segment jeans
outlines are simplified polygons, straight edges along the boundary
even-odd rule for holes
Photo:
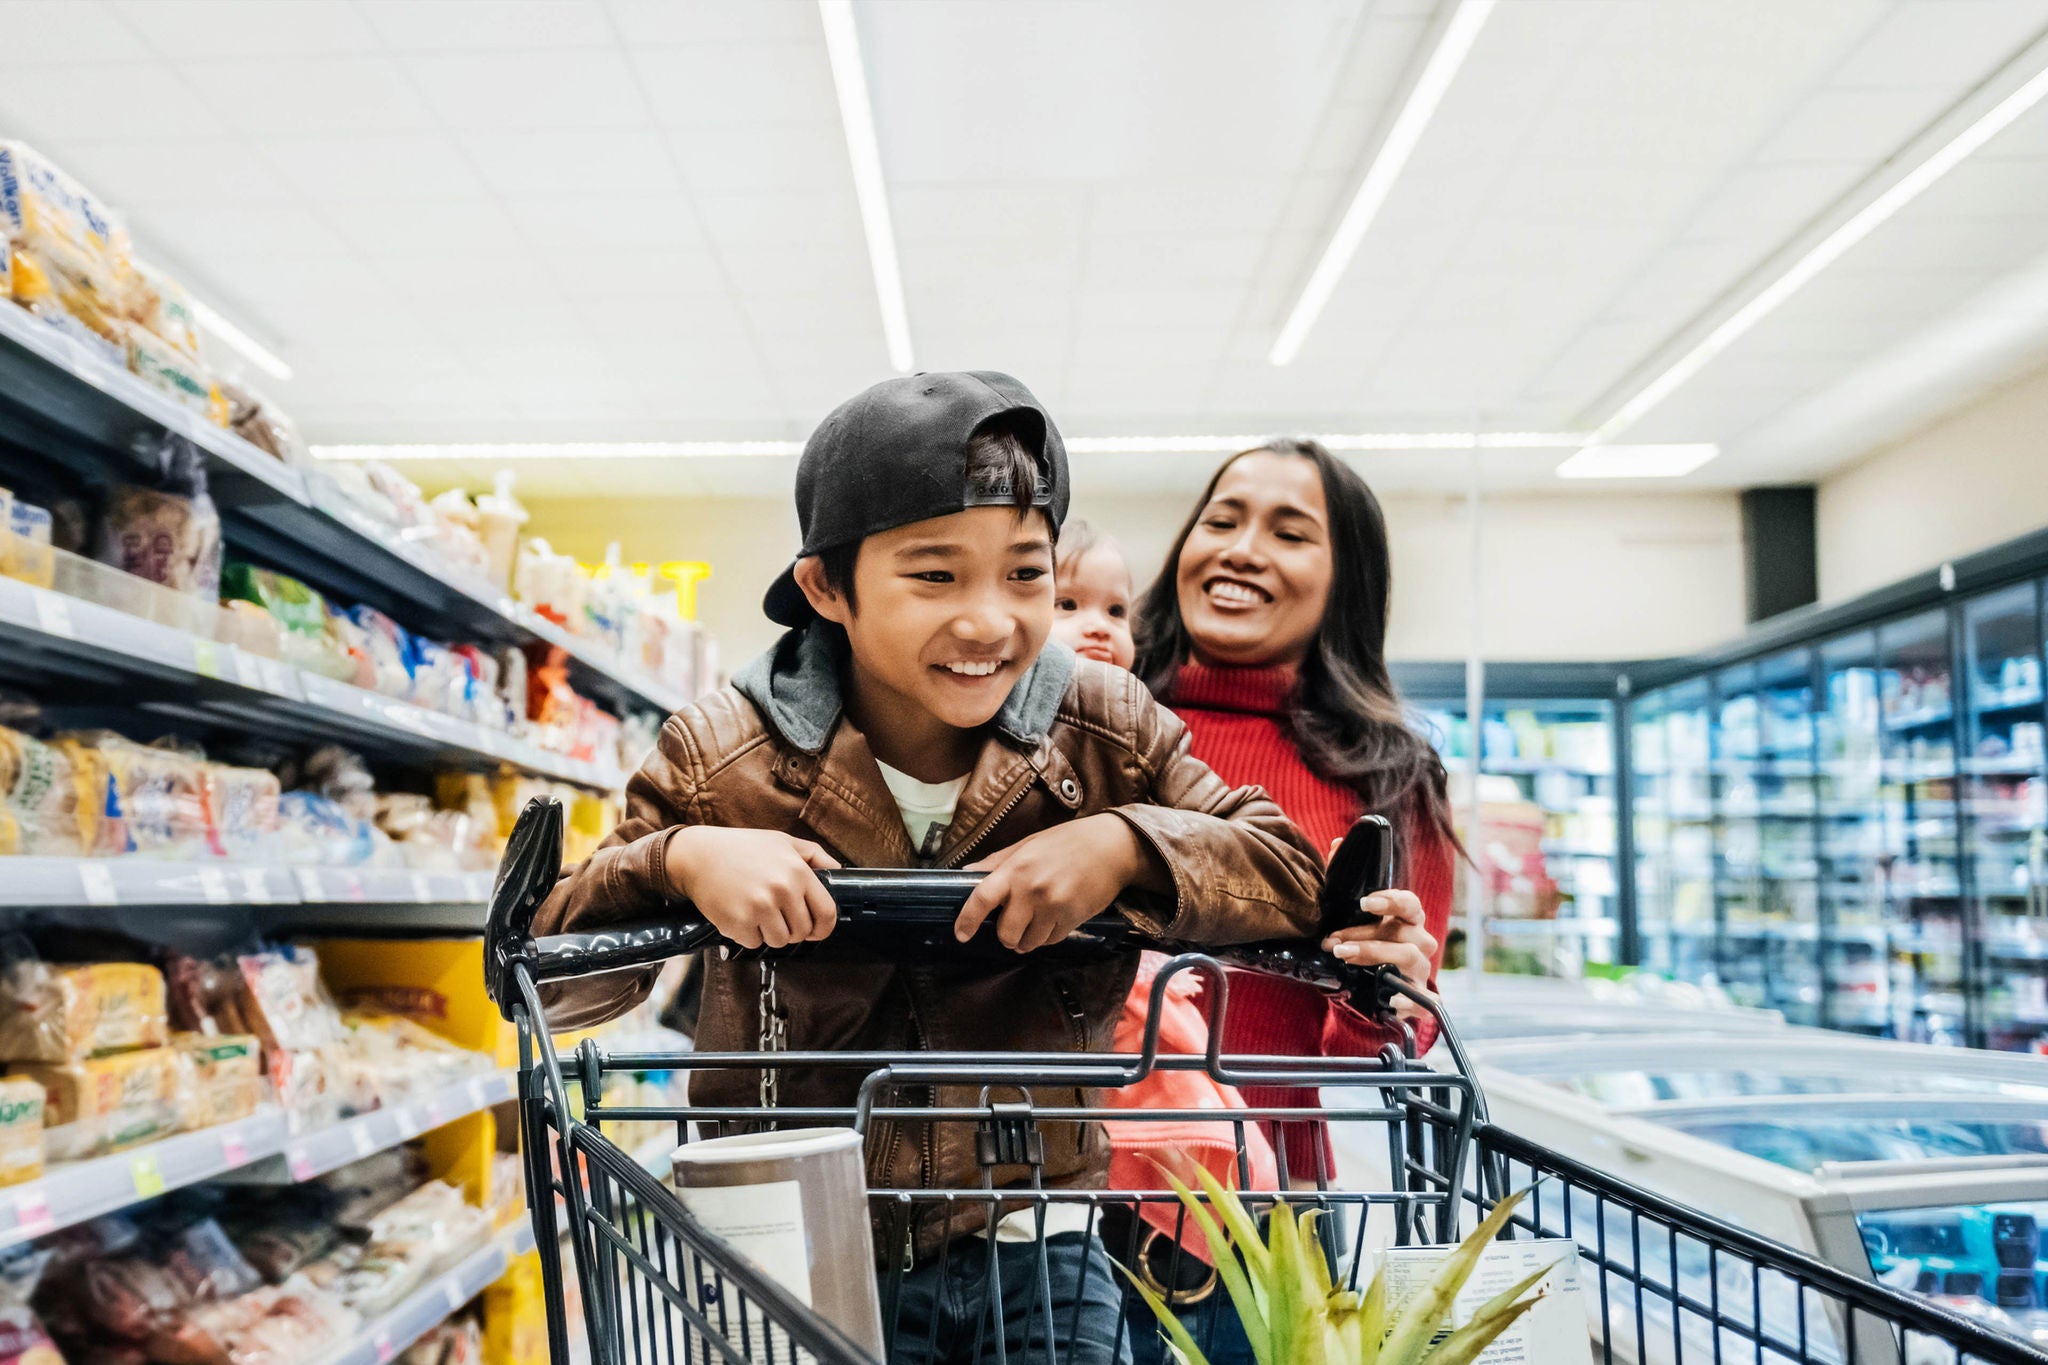
[[[1131,1365],[1130,1334],[1124,1323],[1121,1287],[1099,1237],[1069,1231],[1052,1235],[1039,1242],[996,1242],[993,1284],[989,1272],[989,1242],[978,1238],[955,1244],[947,1257],[912,1268],[901,1280],[888,1356],[891,1365],[967,1365],[998,1360],[998,1334],[1008,1359],[1023,1365]],[[1040,1278],[1041,1246],[1046,1277]]]

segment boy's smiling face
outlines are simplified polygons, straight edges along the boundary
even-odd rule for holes
[[[1053,536],[1045,513],[1005,507],[977,507],[869,535],[861,544],[854,566],[852,599],[832,591],[816,558],[800,561],[796,575],[815,611],[847,630],[854,668],[855,701],[866,726],[881,722],[893,730],[915,730],[924,717],[956,730],[972,730],[991,721],[1044,646],[1054,618]]]

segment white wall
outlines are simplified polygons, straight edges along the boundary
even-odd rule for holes
[[[1487,657],[1518,660],[1629,659],[1689,652],[1731,638],[1743,627],[1739,511],[1732,493],[1604,494],[1502,496],[1485,503],[1482,622]],[[588,560],[599,558],[608,540],[619,540],[634,559],[701,558],[713,562],[715,576],[700,589],[700,615],[718,636],[728,666],[751,656],[773,639],[777,630],[759,614],[760,595],[798,541],[787,497],[695,499],[536,499],[530,532]],[[1395,495],[1385,501],[1396,567],[1389,653],[1400,659],[1463,659],[1471,635],[1469,527],[1462,498]],[[1191,496],[1095,496],[1078,500],[1074,510],[1121,540],[1141,586],[1156,572],[1191,503]]]
[[[1820,595],[1827,601],[1851,596],[2048,524],[2048,368],[2044,368],[1823,480],[1816,495]]]

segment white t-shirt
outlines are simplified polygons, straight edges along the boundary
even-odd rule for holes
[[[900,811],[912,843],[920,858],[928,862],[936,857],[954,819],[968,776],[943,783],[925,783],[877,760],[881,775]],[[1086,1231],[1090,1224],[1089,1209],[1083,1204],[1053,1203],[1045,1210],[1044,1235]],[[999,1220],[995,1236],[999,1242],[1034,1241],[1040,1236],[1036,1213],[1033,1209],[1021,1209]]]
[[[927,861],[935,858],[953,822],[958,803],[967,781],[967,774],[949,782],[926,783],[878,761],[880,772],[901,813],[913,847],[921,859]]]

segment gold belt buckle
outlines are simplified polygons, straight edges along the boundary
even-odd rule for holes
[[[1181,1309],[1199,1305],[1214,1293],[1220,1278],[1214,1266],[1208,1266],[1206,1279],[1200,1284],[1189,1288],[1170,1287],[1163,1282],[1154,1268],[1152,1253],[1156,1245],[1163,1242],[1170,1248],[1176,1244],[1158,1229],[1146,1224],[1138,1247],[1136,1261],[1137,1278],[1142,1285],[1172,1308]],[[1202,1264],[1192,1253],[1182,1249],[1183,1263]],[[1166,1264],[1171,1264],[1171,1250]]]

